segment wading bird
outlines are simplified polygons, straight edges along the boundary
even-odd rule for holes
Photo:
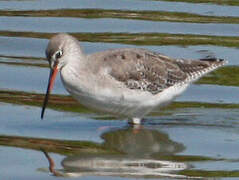
[[[127,117],[133,124],[139,124],[143,117],[157,107],[163,106],[169,103],[179,95],[194,81],[198,79],[207,73],[225,64],[224,60],[215,58],[194,60],[180,59],[171,58],[161,54],[144,49],[136,48],[128,48],[112,49],[91,54],[84,54],[80,46],[80,42],[75,38],[67,34],[62,33],[56,35],[50,39],[46,51],[46,56],[50,66],[50,72],[48,86],[41,113],[41,118],[43,118],[45,109],[46,108],[50,92],[52,89],[58,70],[64,86],[69,93],[83,105],[90,108],[120,116]]]

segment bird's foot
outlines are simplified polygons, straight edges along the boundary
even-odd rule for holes
[[[143,119],[139,118],[135,118],[137,117],[130,119],[128,122],[129,125],[140,125],[141,124],[141,120]]]

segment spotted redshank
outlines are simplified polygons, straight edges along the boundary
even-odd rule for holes
[[[142,118],[156,107],[164,106],[170,102],[183,92],[191,83],[207,73],[218,68],[227,62],[222,59],[210,58],[196,60],[180,59],[171,58],[161,54],[144,49],[136,48],[124,48],[108,50],[91,54],[85,54],[83,53],[78,40],[70,35],[61,33],[52,37],[48,44],[46,51],[46,56],[50,66],[50,72],[48,86],[41,113],[41,118],[43,118],[49,95],[52,89],[58,70],[60,73],[62,82],[69,93],[83,105],[97,110],[128,118],[133,124],[139,124]]]

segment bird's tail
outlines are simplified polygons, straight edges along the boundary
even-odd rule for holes
[[[198,79],[204,75],[228,63],[224,59],[210,58],[203,58],[205,59],[193,60],[177,60],[177,63],[181,70],[187,74],[187,81],[191,81],[190,82],[194,81]]]

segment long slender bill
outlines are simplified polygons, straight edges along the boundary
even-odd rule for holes
[[[41,115],[41,119],[43,119],[44,115],[45,109],[47,105],[50,93],[53,87],[56,76],[58,72],[57,65],[55,65],[53,69],[50,70],[49,78],[48,83],[48,85],[45,97],[42,108]]]

